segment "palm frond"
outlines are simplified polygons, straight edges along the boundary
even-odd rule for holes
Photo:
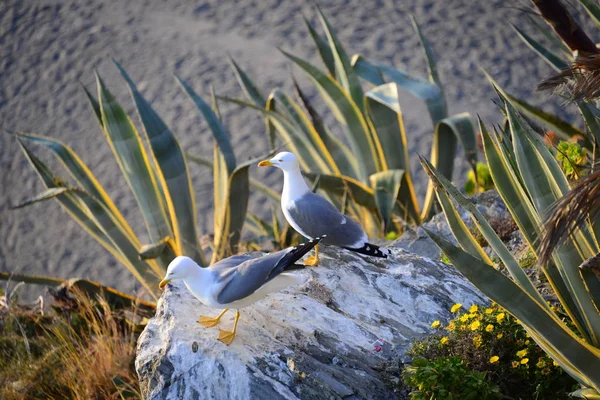
[[[539,244],[539,254],[538,263],[545,266],[549,261],[553,250],[566,238],[572,234],[583,224],[588,220],[594,221],[600,214],[600,171],[593,173],[582,179],[577,183],[575,187],[568,192],[554,204],[549,215],[546,220],[544,226],[544,231]]]
[[[559,73],[548,78],[541,82],[538,86],[538,90],[551,90],[564,85],[568,85],[568,92],[569,96],[572,101],[592,100],[600,97],[600,54],[591,54],[593,55],[580,56],[573,62],[569,68],[564,70]]]

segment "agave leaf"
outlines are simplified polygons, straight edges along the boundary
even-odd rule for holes
[[[122,172],[135,197],[144,218],[150,237],[151,241],[157,241],[166,236],[172,237],[173,235],[167,213],[163,206],[163,200],[160,192],[159,183],[155,179],[150,162],[142,143],[140,136],[124,111],[113,96],[108,90],[97,74],[98,96],[101,109],[105,136],[118,162]]]
[[[507,268],[511,276],[519,285],[524,290],[544,307],[548,307],[542,296],[538,293],[530,279],[501,240],[475,205],[459,192],[446,177],[436,171],[432,164],[421,156],[420,158],[421,164],[430,178],[432,184],[436,191],[444,190],[450,198],[457,202],[470,216],[475,225]]]
[[[102,118],[101,108],[99,103],[95,97],[91,94],[85,86],[82,86],[82,87],[89,102],[96,116],[97,120],[102,128],[104,128]]]
[[[17,209],[25,207],[32,204],[46,200],[51,199],[66,192],[74,190],[73,188],[63,187],[52,187],[54,188],[49,188],[40,194],[13,207],[10,209]]]
[[[228,235],[229,226],[229,208],[227,199],[229,195],[229,175],[224,157],[220,151],[216,142],[213,149],[213,175],[214,197],[214,236],[215,250],[211,259],[211,264],[215,261],[222,258],[227,249],[228,239],[223,237]]]
[[[301,101],[311,118],[313,127],[320,137],[325,146],[335,161],[335,163],[341,174],[355,178],[358,178],[358,172],[359,168],[355,157],[345,144],[334,135],[327,127],[319,114],[312,106],[309,101],[300,88],[294,78],[294,86]]]
[[[537,32],[543,36],[557,48],[560,49],[561,53],[566,57],[572,57],[572,52],[564,42],[558,37],[553,29],[549,29],[547,24],[541,15],[536,15],[537,18],[533,18],[530,14],[527,17],[531,24],[531,25],[535,27]]]
[[[566,326],[554,313],[534,299],[531,295],[491,266],[461,250],[442,238],[427,229],[423,228],[428,235],[446,255],[461,273],[485,294],[520,320],[524,326],[534,331],[537,337],[542,338],[543,342],[539,344],[546,348],[550,345],[556,350],[548,353],[552,356],[561,355],[554,359],[571,374],[577,377],[579,381],[597,390],[600,385],[600,357],[598,357],[598,350],[580,339],[572,332]]]
[[[270,119],[266,118],[266,125],[268,140],[269,140],[270,150],[275,150],[276,146],[276,129],[272,123]],[[270,95],[267,100],[265,108],[268,111],[272,112],[276,112],[276,106],[273,97]]]
[[[482,135],[484,150],[490,172],[496,188],[504,201],[525,239],[532,248],[538,237],[539,233],[539,227],[542,222],[532,205],[530,200],[515,173],[515,169],[501,150],[499,145],[489,134],[484,124],[479,120],[480,131]]]
[[[322,96],[337,120],[339,121],[351,145],[352,150],[356,156],[358,163],[361,168],[360,178],[363,182],[367,181],[368,176],[381,170],[381,166],[379,162],[381,158],[381,147],[377,137],[370,131],[366,121],[363,116],[361,110],[338,83],[330,77],[324,74],[316,68],[305,61],[294,56],[282,50],[284,55],[290,59],[303,70],[316,86]]]
[[[384,228],[385,232],[391,231],[392,214],[399,192],[404,172],[403,170],[395,169],[377,173],[370,176],[371,186],[373,190],[376,203],[379,214],[384,224]]]
[[[248,100],[253,102],[257,106],[262,108],[268,105],[269,100],[266,100],[256,85],[231,57],[229,57],[229,61],[238,82]],[[270,150],[274,150],[275,146],[275,140],[274,129],[272,128],[268,118],[265,118],[266,131],[269,148]]]
[[[578,107],[583,117],[584,121],[592,136],[595,143],[600,143],[600,111],[597,107],[592,104],[588,102],[581,102],[577,102]],[[593,144],[588,139],[588,135],[581,135],[585,140],[587,142],[583,145],[590,150],[593,150],[594,148]]]
[[[414,15],[411,13],[410,17],[413,27],[419,38],[420,43],[426,60],[429,80],[433,84],[437,85],[440,90],[443,93],[441,82],[437,71],[437,67],[433,53],[433,52],[427,40],[424,35],[423,35]]]
[[[313,181],[313,182],[318,179],[319,187],[328,193],[338,196],[343,196],[345,192],[358,204],[365,207],[373,210],[377,210],[377,204],[375,200],[373,190],[359,181],[353,179],[345,176],[337,176],[313,173],[304,173],[304,175]]]
[[[558,56],[515,26],[513,24],[513,28],[517,34],[527,45],[529,47],[537,53],[554,69],[559,72],[569,67],[569,65]]]
[[[436,125],[432,144],[431,157],[432,163],[441,174],[448,179],[452,179],[457,145],[459,139],[464,149],[465,157],[476,175],[477,153],[475,131],[469,113],[461,113],[442,120]],[[421,220],[428,220],[434,213],[434,188],[432,182],[429,183],[421,213]]]
[[[308,169],[315,165],[326,167],[325,163],[317,161],[319,156],[314,150],[310,142],[303,132],[298,128],[284,115],[280,113],[257,107],[241,100],[228,98],[220,98],[223,100],[249,108],[253,109],[268,117],[270,123],[282,137],[286,146],[290,148],[293,153],[298,155],[298,160],[302,168]],[[275,103],[275,98],[273,93],[271,97],[273,106]]]
[[[349,59],[345,51],[321,10],[319,6],[315,4],[318,17],[325,32],[334,61],[335,69],[335,75],[336,79],[350,96],[361,111],[363,106],[363,91],[358,77],[352,67]]]
[[[579,2],[585,9],[598,26],[600,26],[600,7],[597,2],[598,1],[588,0],[579,0]]]
[[[395,68],[382,63],[369,61],[361,56],[355,56],[353,60],[353,66],[361,78],[366,80],[375,85],[380,85],[384,83],[381,79],[382,75],[394,82],[402,89],[424,101],[428,109],[433,125],[434,126],[448,115],[446,102],[440,88],[425,79],[411,75]]]
[[[421,221],[419,208],[410,172],[410,162],[408,152],[408,148],[399,100],[398,88],[394,82],[378,86],[366,93],[365,106],[371,122],[380,139],[386,160],[387,168],[404,170],[397,200],[402,211],[417,226]]]
[[[268,236],[272,237],[273,231],[271,227],[264,221],[254,214],[250,213],[247,213],[245,227],[251,232],[255,235],[259,237],[264,236]]]
[[[68,280],[57,278],[41,276],[19,274],[7,272],[0,272],[0,280],[8,281],[21,282],[28,284],[42,285],[56,287],[56,286],[65,285],[70,288],[75,287],[85,293],[90,297],[94,297],[100,294],[106,299],[113,309],[127,308],[132,307],[138,307],[143,310],[153,312],[155,311],[155,304],[139,299],[118,291],[115,289],[93,281],[78,278]]]
[[[588,400],[600,400],[600,394],[595,389],[587,388],[583,388],[569,394],[572,397],[580,398]]]
[[[511,103],[519,112],[537,122],[552,129],[560,137],[564,140],[566,140],[577,135],[584,137],[586,137],[585,133],[574,126],[554,115],[546,112],[541,109],[531,105],[524,101],[504,92],[501,88],[499,90]]]
[[[217,230],[217,226],[215,224],[215,250],[212,257],[211,264],[227,256],[236,252],[246,216],[249,194],[249,177],[248,170],[250,166],[258,162],[259,158],[241,164],[228,178],[226,194],[224,200],[223,212],[219,217],[223,219],[220,225],[220,231]]]
[[[170,259],[175,258],[175,252],[176,248],[172,238],[166,237],[157,243],[142,246],[139,251],[139,257],[143,260],[152,259],[160,258],[163,254],[167,254]]]
[[[252,188],[260,192],[276,202],[280,202],[281,198],[280,194],[261,182],[255,179],[250,178],[250,184]],[[213,169],[213,162],[201,156],[200,156],[186,152],[186,158],[202,166],[207,167]]]
[[[297,146],[308,154],[302,153],[298,155],[305,159],[307,163],[312,169],[316,169],[322,172],[327,173],[339,174],[340,172],[335,161],[321,138],[308,118],[297,104],[284,93],[278,89],[273,92],[273,97],[281,113],[285,113],[296,128],[294,136],[300,139],[302,146]],[[272,122],[277,126],[278,123]]]
[[[231,57],[227,58],[233,70],[237,80],[244,93],[249,100],[253,101],[255,105],[262,107],[266,106],[266,100],[256,85]]]
[[[174,135],[146,100],[142,97],[134,83],[121,65],[115,61],[116,66],[127,83],[150,144],[158,178],[164,191],[164,197],[170,216],[171,223],[174,232],[175,246],[174,250],[176,255],[186,255],[197,261],[201,265],[205,265],[204,258],[200,247],[196,225],[197,218],[194,195],[188,170],[183,151]]]
[[[493,261],[492,261],[482,247],[477,242],[475,238],[463,220],[459,212],[453,203],[445,190],[436,190],[437,197],[444,213],[449,226],[454,236],[461,247],[464,250],[471,255],[481,260],[489,265],[494,265]]]
[[[126,261],[117,248],[97,225],[94,221],[87,216],[85,208],[78,200],[75,196],[67,191],[58,195],[55,198],[67,213],[76,221],[97,241],[119,260],[125,263]],[[55,177],[45,164],[33,154],[23,141],[19,139],[19,144],[26,157],[48,190],[53,189],[60,188],[60,179]]]
[[[230,174],[236,169],[236,160],[230,140],[228,132],[222,124],[217,115],[205,101],[201,97],[197,95],[189,85],[176,75],[175,77],[180,85],[189,96],[200,111],[204,117],[216,141],[225,160],[228,173]]]
[[[320,56],[325,66],[333,78],[336,74],[335,67],[335,62],[333,54],[328,42],[323,39],[316,31],[312,25],[311,25],[306,17],[303,18],[310,34],[316,46]]]
[[[59,194],[55,197],[71,217],[77,222],[89,233],[133,274],[156,300],[157,286],[161,270],[155,262],[144,262],[138,259],[137,250],[139,243],[135,240],[131,240],[121,226],[117,224],[113,216],[102,202],[98,201],[83,191],[79,190],[66,192]],[[47,188],[58,188],[55,178],[45,164],[34,155],[27,147],[24,140],[19,140],[21,147],[32,166]]]
[[[135,234],[107,193],[90,170],[81,159],[70,147],[55,139],[33,134],[18,134],[20,143],[24,139],[31,143],[35,143],[43,146],[54,154],[61,163],[69,172],[80,186],[98,200],[104,203],[130,238],[135,238]]]

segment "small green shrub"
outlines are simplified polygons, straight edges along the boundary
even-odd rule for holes
[[[568,375],[533,341],[517,319],[496,304],[486,307],[474,305],[465,311],[461,304],[456,304],[450,310],[457,315],[445,327],[438,321],[432,322],[432,327],[437,329],[439,333],[424,340],[415,342],[409,351],[409,355],[417,359],[421,357],[430,360],[430,364],[447,363],[449,358],[456,357],[464,362],[464,368],[486,374],[490,381],[499,387],[502,394],[515,398],[527,399],[566,398],[574,389],[576,382]],[[463,380],[464,370],[456,368],[457,377],[447,379],[449,384],[454,379]],[[571,325],[560,309],[553,307],[556,312],[562,315],[565,323]],[[415,387],[413,377],[410,381],[405,378],[405,382],[408,386]],[[453,393],[457,399],[467,397],[459,397],[457,393]],[[430,398],[450,398],[448,397],[426,397]]]
[[[410,393],[410,398],[415,400],[444,399],[461,399],[465,400],[474,399],[498,399],[502,398],[499,387],[488,380],[485,372],[472,371],[459,357],[444,357],[431,362],[424,358],[417,358],[413,360],[412,366],[405,369],[403,373],[403,377],[406,384],[417,389]]]
[[[493,180],[488,167],[485,163],[478,162],[476,166],[477,178],[476,180],[475,173],[473,170],[469,170],[467,174],[467,180],[464,187],[465,191],[468,195],[473,195],[477,193],[484,192],[493,188],[494,188]]]
[[[565,174],[569,180],[576,180],[587,175],[588,171],[589,161],[587,155],[587,150],[579,144],[574,142],[560,141],[557,147],[556,158]]]

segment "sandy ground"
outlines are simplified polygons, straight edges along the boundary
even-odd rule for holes
[[[266,92],[277,87],[289,88],[290,65],[278,51],[277,46],[319,63],[302,21],[302,12],[316,22],[309,2],[289,0],[251,1],[213,0],[209,1],[109,0],[3,0],[0,4],[0,129],[33,132],[55,137],[72,146],[94,172],[139,235],[144,238],[143,221],[82,92],[79,82],[93,90],[95,68],[130,112],[132,104],[110,58],[121,61],[145,95],[177,135],[185,150],[211,157],[212,139],[200,115],[171,77],[175,72],[206,97],[212,84],[220,95],[242,96],[226,60],[229,53]],[[533,94],[536,83],[552,71],[516,37],[509,24],[527,25],[521,13],[510,6],[522,6],[518,1],[486,0],[320,1],[350,55],[356,53],[423,75],[424,63],[408,15],[414,13],[437,54],[451,113],[468,111],[491,123],[498,121],[493,92],[477,67],[484,67],[509,91],[565,115],[557,100],[548,100],[548,94]],[[52,201],[17,210],[8,208],[44,190],[11,136],[1,134],[0,145],[0,270],[65,277],[83,276],[129,291],[136,288],[135,280]],[[266,147],[263,122],[254,112],[225,105],[221,107],[240,160],[264,154]],[[422,104],[407,95],[403,102],[409,141],[414,152],[429,154],[432,127]],[[202,233],[212,231],[211,209],[212,203],[211,175],[203,167],[191,166],[199,213],[198,224]],[[280,175],[253,169],[250,174],[278,188]],[[253,195],[251,208],[259,213],[265,202]],[[424,183],[421,172],[414,166],[421,189]]]

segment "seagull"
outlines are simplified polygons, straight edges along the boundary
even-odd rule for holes
[[[284,175],[284,182],[281,200],[282,211],[289,224],[298,232],[305,237],[311,239],[323,235],[328,236],[322,240],[323,244],[339,246],[354,252],[375,257],[387,258],[390,252],[387,248],[384,252],[381,248],[368,242],[368,237],[360,225],[349,217],[342,214],[328,201],[310,190],[301,174],[299,164],[296,156],[289,152],[281,152],[269,160],[260,161],[258,167],[271,166],[276,167],[282,170]],[[315,248],[315,255],[308,258],[304,264],[308,266],[319,265],[318,244]]]
[[[305,279],[302,275],[288,273],[288,271],[300,269],[305,266],[294,264],[320,242],[324,236],[315,238],[298,246],[289,248],[260,257],[250,254],[232,256],[222,260],[206,268],[201,267],[189,257],[183,256],[178,256],[169,264],[165,277],[159,284],[159,288],[163,288],[170,282],[174,280],[182,280],[189,291],[206,306],[224,310],[216,317],[200,316],[198,322],[205,327],[214,327],[229,309],[236,309],[233,331],[220,330],[218,340],[228,345],[232,342],[235,336],[240,315],[239,309],[247,307],[264,298],[271,293],[279,291],[289,286],[304,283]]]

